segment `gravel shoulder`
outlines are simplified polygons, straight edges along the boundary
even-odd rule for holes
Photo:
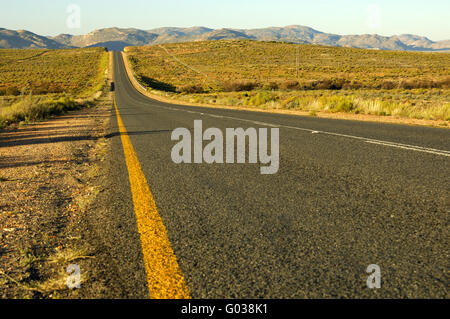
[[[0,212],[0,298],[73,298],[82,297],[82,289],[68,289],[66,282],[69,275],[66,271],[69,264],[80,265],[82,285],[92,281],[96,274],[87,267],[96,257],[98,249],[86,240],[84,220],[91,205],[102,191],[102,187],[98,183],[102,165],[108,152],[108,142],[105,136],[112,108],[112,94],[108,93],[99,99],[95,107],[79,110],[42,122],[29,125],[16,126],[0,132]],[[101,282],[97,282],[97,291],[101,291]]]

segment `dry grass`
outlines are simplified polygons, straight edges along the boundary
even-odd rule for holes
[[[82,108],[80,107],[91,105],[90,102],[81,103],[67,97],[62,97],[57,99],[41,96],[37,96],[27,95],[10,106],[6,107],[0,108],[0,129],[12,123],[25,122],[29,122],[41,120],[53,115],[63,114],[67,111]]]
[[[106,71],[108,67],[108,53],[102,48],[91,48],[87,49],[55,50],[0,50],[0,129],[12,123],[42,120],[52,115],[61,114],[69,110],[73,110],[91,104],[87,99],[103,89],[106,83]]]
[[[61,250],[56,253],[48,258],[48,262],[53,263],[59,264],[60,265],[66,265],[78,260],[87,259],[93,258],[90,254],[88,249],[86,248],[80,247],[82,248],[77,248],[67,249]]]
[[[41,293],[42,294],[48,296],[56,297],[55,294],[68,289],[67,284],[67,279],[69,275],[66,272],[66,267],[70,264],[77,261],[94,257],[90,256],[87,248],[67,248],[59,251],[47,258],[41,257],[29,252],[23,252],[19,261],[20,267],[49,267],[49,264],[54,264],[53,267],[57,270],[49,277],[24,283],[10,275],[0,270],[0,278],[5,284],[9,282],[15,284],[18,288],[29,291]],[[81,284],[88,279],[88,275],[85,271],[81,277]]]
[[[286,109],[306,111],[314,115],[318,112],[365,114],[419,119],[440,120],[449,121],[450,87],[450,54],[382,51],[303,45],[249,41],[212,41],[204,42],[169,44],[161,46],[131,47],[126,49],[129,61],[140,83],[156,94],[176,100],[193,103],[234,106],[265,109]],[[299,67],[297,76],[296,59],[297,49],[299,53]]]
[[[152,93],[179,101],[211,105],[220,105],[264,109],[268,110],[275,109],[281,109],[297,111],[313,112],[365,114],[369,115],[392,116],[403,118],[450,121],[450,90],[433,89],[426,92],[412,90],[408,92],[401,91],[369,90],[331,91],[327,90],[307,91],[293,91],[289,92],[277,91],[266,91],[262,90],[245,92],[221,92],[213,94],[172,94],[165,92],[152,91]]]
[[[233,91],[248,91],[254,89],[294,90],[335,89],[385,89],[450,88],[450,54],[366,50],[361,49],[329,47],[313,45],[296,45],[292,44],[238,40],[233,41],[217,41],[168,44],[157,46],[133,47],[125,48],[137,76],[144,77],[179,88],[189,85],[202,87],[206,92]],[[299,57],[298,68],[296,62],[297,52]]]
[[[21,94],[27,94],[31,92],[35,95],[56,94],[66,93],[76,97],[87,97],[100,90],[104,81],[104,73],[107,67],[108,61],[108,55],[104,48],[89,48],[85,49],[55,50],[28,50],[6,49],[0,50],[0,96],[17,96]]]

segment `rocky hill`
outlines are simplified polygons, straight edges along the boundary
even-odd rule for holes
[[[63,34],[53,37],[43,37],[27,31],[14,31],[0,28],[0,48],[47,48],[52,49],[78,47],[104,46],[111,50],[121,50],[126,46],[140,46],[154,44],[231,39],[244,39],[266,41],[275,41],[351,47],[386,50],[419,51],[450,51],[450,40],[435,42],[425,37],[408,34],[387,37],[374,34],[356,35],[340,35],[318,31],[309,27],[297,25],[256,29],[233,29],[225,28],[216,30],[204,27],[178,28],[167,27],[148,30],[142,30],[131,28],[108,28],[96,30],[85,35],[75,35]]]

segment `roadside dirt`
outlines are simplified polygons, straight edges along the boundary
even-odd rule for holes
[[[81,284],[90,281],[92,274],[85,265],[96,258],[96,249],[84,237],[83,216],[88,213],[88,208],[102,190],[97,181],[108,150],[108,142],[105,136],[112,109],[112,93],[107,93],[95,107],[77,111],[43,122],[30,125],[12,127],[0,133],[0,298],[80,298],[80,289],[69,289],[66,283],[70,274],[66,272],[68,265],[77,264],[81,269]]]

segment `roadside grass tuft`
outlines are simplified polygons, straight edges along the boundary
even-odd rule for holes
[[[182,101],[221,105],[253,107],[265,109],[285,109],[302,111],[306,112],[345,113],[385,116],[392,116],[400,118],[407,118],[450,121],[450,103],[443,100],[450,98],[450,93],[438,92],[420,96],[421,92],[394,92],[394,98],[390,95],[384,96],[385,92],[371,91],[336,91],[331,92],[326,90],[305,92],[295,91],[290,92],[274,91],[263,91],[231,92],[226,92],[211,94],[179,95],[173,98]]]
[[[67,283],[68,274],[66,272],[66,267],[70,264],[85,259],[95,258],[89,253],[87,248],[82,247],[80,248],[68,248],[58,251],[54,254],[46,258],[37,256],[29,251],[23,251],[22,256],[19,262],[20,265],[27,268],[40,268],[45,267],[54,269],[51,273],[43,278],[36,279],[24,282],[0,270],[0,283],[5,284],[9,282],[14,284],[24,290],[41,294],[52,298],[54,299],[59,297],[61,292],[68,290]],[[89,279],[89,272],[83,272],[81,276],[81,285]]]
[[[41,256],[36,255],[34,252],[30,251],[23,251],[21,255],[21,257],[18,262],[21,267],[28,268],[32,267],[43,260],[43,257]]]
[[[8,107],[0,108],[0,127],[4,127],[7,125],[14,123],[39,121],[54,115],[64,114],[65,112],[78,109],[88,104],[86,103],[80,103],[68,97],[62,97],[57,99],[37,97],[29,95]]]
[[[268,103],[272,101],[276,101],[277,99],[276,95],[268,91],[259,91],[261,92],[257,92],[257,94],[251,97],[247,98],[246,102],[245,100],[245,105],[254,106],[260,106]]]
[[[66,265],[78,260],[94,258],[95,257],[91,256],[88,249],[83,247],[79,247],[81,248],[73,248],[69,249],[69,248],[58,251],[47,259],[49,263],[55,263],[61,265]]]

